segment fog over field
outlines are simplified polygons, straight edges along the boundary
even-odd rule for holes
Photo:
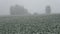
[[[0,0],[0,34],[60,34],[60,0]]]
[[[60,0],[0,0],[0,15],[10,15],[10,6],[12,6],[13,4],[13,6],[17,4],[25,7],[30,13],[35,13],[33,12],[41,13],[39,14],[45,13],[45,7],[48,5],[50,5],[52,9],[52,13],[60,13]]]

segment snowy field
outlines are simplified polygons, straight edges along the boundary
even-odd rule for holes
[[[41,16],[43,15],[37,16],[1,16],[0,19],[0,34],[60,34],[60,14],[54,14],[50,15],[45,15]]]

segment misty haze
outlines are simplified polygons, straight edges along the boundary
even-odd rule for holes
[[[60,0],[0,0],[0,34],[60,34]]]

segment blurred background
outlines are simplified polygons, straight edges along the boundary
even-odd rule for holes
[[[13,7],[17,5],[21,6],[26,9],[29,13],[34,14],[34,13],[43,14],[45,13],[46,7],[47,6],[49,5],[51,8],[51,13],[60,13],[60,1],[59,3],[60,0],[0,0],[0,15],[10,15],[10,11],[11,13],[10,9],[12,5]]]

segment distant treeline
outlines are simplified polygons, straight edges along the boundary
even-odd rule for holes
[[[26,8],[23,7],[25,6],[15,5],[15,6],[11,6],[10,9],[10,14],[13,15],[32,15],[31,12],[30,14]],[[50,5],[47,5],[45,8],[45,14],[51,14],[51,9]],[[39,14],[35,12],[33,15],[39,15]]]
[[[11,6],[10,9],[10,14],[13,15],[28,15],[29,14],[27,9],[24,8],[24,6],[16,5],[15,6]]]

